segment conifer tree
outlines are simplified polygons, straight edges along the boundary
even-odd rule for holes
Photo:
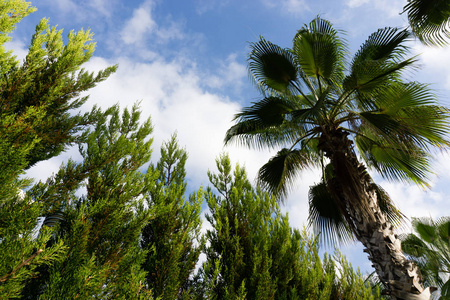
[[[140,169],[150,160],[152,139],[148,137],[152,130],[150,119],[139,126],[139,111],[136,105],[130,112],[126,108],[120,117],[118,106],[114,106],[104,113],[98,112],[98,121],[92,130],[88,130],[80,137],[84,141],[79,148],[84,161],[79,163],[70,161],[61,167],[58,173],[45,183],[41,182],[33,187],[30,192],[36,202],[42,203],[51,216],[60,215],[59,221],[52,224],[57,228],[51,240],[52,243],[62,243],[66,248],[63,259],[50,266],[39,282],[40,286],[24,290],[24,298],[55,299],[147,299],[152,295],[145,287],[145,273],[141,267],[146,253],[139,248],[139,239],[143,227],[154,214],[155,207],[148,208],[144,204],[144,194],[155,184],[156,174],[150,167],[144,174]],[[29,284],[33,286],[33,279]]]
[[[30,185],[31,181],[27,179],[18,179],[24,170],[39,161],[47,159],[58,154],[71,144],[78,141],[76,134],[87,125],[95,122],[96,113],[74,114],[73,110],[78,108],[86,101],[86,97],[79,98],[80,93],[87,90],[108,77],[117,68],[114,66],[94,74],[79,68],[92,56],[95,46],[92,42],[92,34],[88,31],[70,32],[68,42],[64,44],[61,31],[49,27],[47,19],[43,19],[37,26],[29,47],[29,52],[21,64],[12,52],[5,49],[5,43],[11,39],[9,35],[15,28],[19,21],[35,10],[29,3],[22,0],[1,1],[0,8],[0,198],[0,299],[18,297],[27,279],[36,276],[38,266],[51,265],[61,260],[67,248],[59,242],[47,245],[53,230],[49,228],[43,228],[37,238],[35,232],[38,217],[42,215],[43,203],[35,201],[23,191]]]
[[[317,238],[313,238],[306,233],[290,227],[287,215],[281,214],[276,199],[260,189],[252,187],[243,168],[237,166],[233,173],[228,155],[222,155],[217,161],[218,174],[209,173],[209,177],[218,194],[209,189],[206,198],[210,212],[206,217],[213,227],[205,233],[207,241],[203,249],[206,254],[206,260],[200,269],[196,279],[198,299],[380,299],[379,290],[373,294],[370,286],[365,286],[361,274],[353,270],[344,257],[337,253],[332,257],[326,254],[322,261],[318,254]]]
[[[147,274],[146,278],[147,288],[152,290],[153,295],[162,299],[180,299],[187,298],[192,291],[190,278],[193,273],[200,254],[200,234],[201,222],[200,218],[201,206],[204,199],[202,190],[192,194],[189,198],[185,200],[186,186],[186,174],[185,165],[187,158],[187,152],[178,146],[176,135],[173,135],[171,139],[161,147],[161,157],[155,169],[158,174],[157,183],[150,189],[146,199],[148,207],[158,207],[155,215],[143,229],[141,237],[141,247],[148,251],[143,267]]]

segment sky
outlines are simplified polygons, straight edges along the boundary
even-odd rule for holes
[[[97,47],[93,58],[83,66],[88,70],[97,71],[118,63],[118,71],[108,79],[89,91],[90,98],[81,109],[88,112],[94,104],[106,108],[117,103],[123,108],[140,101],[143,118],[151,117],[154,128],[154,150],[153,161],[158,161],[160,145],[176,132],[180,145],[187,150],[189,157],[187,163],[188,189],[194,190],[208,185],[207,170],[215,171],[215,160],[221,153],[228,152],[233,162],[246,167],[250,179],[254,179],[259,169],[277,150],[256,150],[222,145],[226,130],[233,125],[233,116],[260,97],[247,73],[247,58],[250,43],[258,41],[260,36],[283,47],[289,47],[297,30],[317,16],[330,20],[336,29],[343,30],[350,47],[351,53],[355,53],[368,36],[380,27],[407,27],[406,14],[400,14],[407,0],[179,0],[39,0],[32,3],[38,10],[19,24],[8,47],[20,58],[24,57],[36,24],[43,18],[49,18],[50,24],[64,30],[65,37],[72,30],[89,29],[93,32]],[[430,178],[431,189],[424,189],[408,184],[387,181],[373,173],[374,180],[388,192],[398,208],[408,217],[438,217],[450,214],[450,156],[439,152],[434,163],[435,174]],[[416,41],[410,41],[411,55],[418,55],[420,69],[409,75],[408,79],[430,84],[444,106],[450,106],[450,48],[426,48]],[[308,204],[307,198],[309,186],[320,180],[318,170],[313,170],[302,174],[282,208],[289,216],[291,226],[300,229],[307,224]],[[57,171],[60,165],[70,157],[79,159],[76,149],[70,149],[58,157],[39,163],[28,171],[27,175],[43,181]],[[340,248],[355,268],[360,267],[363,273],[372,271],[371,266],[359,243]],[[330,253],[334,249],[324,248]]]

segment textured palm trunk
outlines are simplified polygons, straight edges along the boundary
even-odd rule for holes
[[[390,295],[391,299],[430,299],[430,288],[424,289],[422,283],[422,278],[418,267],[407,259],[401,251],[401,243],[394,231],[393,227],[389,222],[386,215],[380,209],[371,179],[363,165],[359,163],[353,148],[352,142],[347,138],[347,134],[339,129],[325,129],[322,134],[319,147],[331,161],[335,172],[335,179],[328,184],[335,196],[339,198],[342,211],[358,240],[363,244],[371,262],[385,288],[385,293]]]

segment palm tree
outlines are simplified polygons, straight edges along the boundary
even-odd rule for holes
[[[330,23],[318,17],[298,31],[293,40],[293,49],[284,49],[262,38],[251,46],[249,57],[249,70],[262,94],[263,99],[244,109],[235,116],[236,124],[226,132],[225,144],[233,142],[253,148],[283,148],[259,170],[258,176],[260,183],[274,194],[283,198],[292,186],[296,175],[308,168],[319,166],[323,171],[321,182],[310,190],[310,221],[316,228],[332,238],[344,239],[350,235],[361,241],[388,293],[394,299],[409,299],[422,293],[423,299],[427,299],[417,267],[406,259],[400,248],[400,241],[394,233],[392,222],[398,220],[401,215],[392,204],[386,193],[374,183],[363,164],[359,162],[354,146],[367,166],[380,172],[386,178],[414,182],[425,187],[430,167],[430,149],[437,147],[445,147],[449,144],[445,138],[449,131],[448,110],[438,105],[435,97],[425,85],[415,82],[403,82],[401,74],[414,66],[415,58],[405,58],[408,48],[403,44],[410,36],[408,31],[391,28],[380,29],[371,35],[356,54],[351,62],[347,62],[347,45]]]
[[[441,290],[442,299],[450,299],[450,279],[448,278],[450,274],[450,217],[441,217],[436,222],[429,218],[414,218],[412,222],[413,228],[416,234],[413,233],[401,235],[400,238],[402,241],[402,249],[421,269],[424,279],[424,284],[431,286],[438,286]]]
[[[427,45],[446,45],[450,39],[450,1],[446,0],[409,0],[403,9],[403,13],[406,12],[408,16],[409,23],[414,34],[418,37],[420,41]]]

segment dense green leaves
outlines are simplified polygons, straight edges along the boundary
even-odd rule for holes
[[[146,202],[148,206],[157,208],[153,216],[142,230],[140,244],[141,248],[147,252],[145,260],[142,266],[146,273],[146,287],[152,290],[152,294],[163,299],[174,299],[188,297],[193,293],[191,279],[194,270],[198,260],[202,244],[200,236],[201,222],[200,218],[201,206],[204,199],[202,188],[185,200],[186,188],[186,176],[185,165],[187,158],[187,152],[178,146],[175,134],[161,149],[161,158],[157,164],[156,169],[158,177],[155,185],[151,187],[146,195]]]
[[[37,235],[36,229],[39,224],[39,217],[53,214],[50,210],[59,205],[43,203],[24,191],[30,187],[31,180],[18,178],[26,168],[41,160],[53,157],[77,140],[76,133],[82,131],[86,125],[94,123],[98,115],[95,110],[84,115],[70,115],[71,110],[80,107],[87,98],[76,99],[79,95],[106,78],[114,71],[115,67],[108,68],[95,75],[81,70],[81,65],[91,57],[94,49],[91,34],[83,31],[70,33],[67,43],[63,42],[61,31],[49,28],[47,20],[42,20],[37,27],[24,62],[20,63],[11,51],[6,51],[4,44],[11,39],[8,35],[22,18],[35,10],[29,3],[19,0],[1,1],[0,9],[0,170],[0,298],[10,299],[18,297],[30,279],[62,261],[69,247],[60,241],[52,241],[56,228],[43,227]]]
[[[206,233],[207,242],[203,248],[206,254],[206,260],[202,265],[196,279],[198,299],[380,299],[379,291],[374,291],[365,285],[360,273],[354,272],[346,260],[337,251],[334,256],[325,255],[323,260],[319,257],[317,240],[303,231],[290,228],[288,216],[281,214],[276,199],[260,189],[252,187],[248,180],[244,169],[238,166],[233,170],[228,156],[222,155],[217,161],[218,173],[209,173],[210,180],[217,191],[209,190],[206,196],[209,212],[206,217],[211,226]]]

